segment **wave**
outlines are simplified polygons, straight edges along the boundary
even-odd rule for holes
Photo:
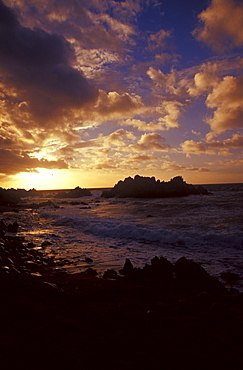
[[[83,218],[61,217],[53,223],[57,226],[65,226],[75,228],[76,232],[80,232],[97,236],[100,238],[106,238],[127,241],[131,241],[148,244],[149,243],[161,245],[187,246],[194,247],[192,246],[203,247],[209,246],[218,247],[228,247],[236,249],[242,248],[243,244],[243,236],[241,232],[224,235],[219,233],[208,232],[208,233],[196,231],[195,232],[167,230],[158,225],[142,225],[131,222],[125,222],[118,219],[110,218]]]

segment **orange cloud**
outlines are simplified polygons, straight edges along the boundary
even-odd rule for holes
[[[147,122],[143,120],[137,119],[128,119],[124,121],[121,121],[120,124],[122,126],[131,126],[135,128],[140,131],[158,131],[167,129],[173,127],[178,127],[178,125],[171,122],[173,124],[169,125],[169,120],[164,119],[164,121],[162,117],[157,120],[157,123],[155,119],[155,122]]]
[[[181,144],[182,150],[183,152],[188,153],[199,154],[207,152],[204,146],[201,142],[196,142],[192,140],[187,140]]]
[[[151,50],[159,49],[160,51],[166,48],[167,44],[167,39],[171,37],[171,31],[167,31],[163,29],[162,29],[156,33],[150,35],[149,40],[149,46]]]
[[[97,102],[94,108],[96,113],[101,116],[105,117],[109,119],[120,118],[127,116],[133,115],[137,112],[138,113],[143,108],[143,104],[140,96],[133,94],[125,93],[121,95],[114,91],[107,93],[103,90],[99,90],[99,94]]]
[[[130,161],[135,162],[139,162],[148,161],[155,160],[155,157],[154,156],[146,155],[135,155],[130,157]]]
[[[123,129],[119,129],[117,130],[106,137],[104,139],[105,143],[109,143],[107,144],[112,145],[125,146],[127,141],[128,140],[135,140],[136,138],[132,133]]]
[[[243,148],[243,134],[241,134],[237,133],[232,136],[232,138],[224,140],[224,144],[230,147],[235,149],[242,148]]]
[[[236,77],[230,76],[226,76],[214,87],[212,91],[208,96],[206,100],[206,104],[208,108],[216,109],[214,113],[212,118],[207,119],[207,122],[210,126],[213,132],[217,133],[221,133],[225,131],[243,127],[243,76]]]
[[[203,23],[201,27],[197,28],[194,32],[194,34],[199,41],[205,42],[208,46],[217,51],[224,51],[231,48],[235,47],[239,47],[243,45],[242,19],[243,19],[243,5],[236,2],[238,1],[230,0],[212,0],[211,5],[205,10],[199,14],[199,20]]]
[[[165,143],[165,138],[164,138],[158,133],[150,133],[148,134],[143,134],[137,144],[136,144],[129,146],[130,149],[134,151],[161,151],[167,151],[170,147],[169,145]]]
[[[189,171],[194,172],[192,171],[199,172],[207,172],[211,171],[207,168],[201,167],[188,167],[181,165],[170,162],[164,162],[162,165],[162,169],[166,171]]]
[[[182,151],[187,154],[188,157],[190,157],[190,154],[200,155],[201,154],[206,154],[213,155],[217,154],[224,155],[230,155],[233,153],[225,146],[224,142],[216,141],[211,141],[203,144],[202,142],[196,142],[192,140],[187,140],[181,144]]]
[[[151,67],[147,70],[147,74],[162,90],[163,91],[172,94],[178,95],[179,92],[177,82],[177,75],[176,70],[172,69],[168,74],[163,73],[161,70],[156,70],[155,68]]]
[[[14,150],[10,151],[11,150],[0,149],[0,155],[1,159],[0,164],[0,173],[6,175],[14,175],[20,172],[25,172],[36,171],[36,168],[59,169],[68,169],[68,164],[64,161],[60,159],[55,161],[49,161],[45,159],[40,160],[36,158],[31,157],[26,153]]]
[[[202,72],[195,73],[193,86],[190,86],[188,90],[189,94],[192,96],[198,96],[207,91],[217,84],[219,79],[216,73],[213,73],[206,71]]]

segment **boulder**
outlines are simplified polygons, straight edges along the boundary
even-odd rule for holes
[[[0,220],[0,229],[4,230],[2,231],[7,231],[7,226],[4,221],[5,220]]]
[[[124,266],[119,272],[123,275],[125,275],[125,276],[133,272],[133,265],[130,260],[131,259],[126,258]]]
[[[142,271],[144,278],[157,279],[165,281],[167,281],[171,280],[173,276],[174,268],[173,264],[166,259],[166,258],[162,257],[158,258],[156,255],[151,261],[151,265],[146,264],[142,270]]]
[[[92,276],[93,276],[93,277],[98,275],[98,273],[95,269],[91,268],[88,268],[85,272],[87,275]]]
[[[3,238],[5,234],[5,233],[7,230],[7,226],[3,220],[0,220],[0,238]]]
[[[110,279],[117,279],[117,272],[113,269],[108,269],[104,272],[103,277],[103,278]]]
[[[223,293],[227,291],[225,287],[217,280],[210,276],[204,268],[197,263],[182,256],[175,264],[175,273],[178,283],[188,289],[190,289],[215,293],[219,292]]]
[[[17,233],[18,229],[19,226],[17,222],[15,220],[15,222],[11,224],[11,223],[8,225],[7,230],[8,232]]]

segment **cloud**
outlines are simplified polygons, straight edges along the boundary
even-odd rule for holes
[[[190,154],[200,155],[201,154],[216,155],[214,154],[227,155],[225,156],[230,155],[233,153],[226,146],[224,142],[216,141],[212,141],[204,143],[200,142],[196,142],[192,140],[187,140],[181,144],[182,151],[187,154],[187,157],[190,157]]]
[[[36,168],[59,169],[68,169],[68,164],[64,161],[60,159],[55,161],[49,161],[45,159],[40,160],[36,158],[30,157],[29,154],[14,150],[13,151],[2,149],[0,149],[0,155],[1,159],[0,164],[0,173],[6,175],[14,175],[20,172],[27,172],[36,171]]]
[[[167,31],[163,29],[162,29],[156,33],[150,35],[149,40],[149,48],[153,50],[155,50],[159,49],[160,51],[166,48],[167,46],[167,39],[170,38],[171,38],[171,31]]]
[[[74,46],[77,63],[78,65],[82,66],[82,71],[85,73],[86,77],[92,79],[96,81],[101,81],[104,83],[105,77],[109,72],[108,66],[111,65],[121,63],[121,59],[119,53],[108,49],[109,48],[103,49],[99,46],[98,48],[86,49],[80,46]]]
[[[72,109],[79,109],[89,103],[94,102],[97,96],[97,92],[90,84],[81,71],[71,67],[75,61],[75,54],[70,44],[63,37],[56,34],[52,34],[38,28],[31,29],[23,26],[19,23],[14,12],[0,1],[0,10],[1,14],[0,23],[0,71],[3,75],[2,82],[4,89],[5,96],[15,105],[15,109],[26,118],[24,125],[45,127],[46,131],[50,128],[49,123],[55,117],[55,122],[60,122],[60,117],[66,114],[69,115]]]
[[[106,144],[107,142],[111,145],[122,145],[122,146],[126,145],[125,142],[125,141],[130,140],[135,140],[136,138],[132,133],[123,129],[119,129],[117,130],[106,137],[105,140]]]
[[[226,76],[214,87],[211,93],[207,96],[206,103],[207,107],[212,109],[216,109],[212,117],[206,120],[210,126],[213,132],[217,133],[221,133],[225,131],[243,127],[243,76],[236,77],[230,76]]]
[[[186,92],[188,93],[188,96],[184,95],[186,99],[196,98],[203,94],[205,95],[211,92],[213,88],[217,86],[221,82],[222,78],[228,75],[234,75],[236,76],[242,73],[243,63],[243,59],[239,56],[235,56],[229,55],[227,58],[226,54],[224,57],[217,60],[214,58],[210,60],[199,65],[196,65],[190,68],[179,71],[177,71],[178,86],[177,91]]]
[[[106,93],[105,91],[99,89],[99,94],[97,102],[94,107],[94,113],[98,114],[98,116],[104,117],[108,119],[117,119],[125,117],[133,116],[135,113],[139,113],[144,107],[141,97],[135,94],[123,93],[125,94],[119,94],[114,91]]]
[[[202,23],[202,26],[197,28],[193,33],[199,41],[203,41],[212,49],[220,52],[229,49],[236,47],[242,47],[243,45],[242,18],[243,20],[243,7],[242,3],[237,3],[237,1],[231,0],[212,0],[211,5],[207,9],[200,13],[198,17]]]
[[[194,135],[199,136],[201,135],[201,133],[194,130],[191,130],[191,131]]]
[[[67,160],[67,156],[73,155],[71,156],[79,155],[80,151],[80,150],[87,149],[91,149],[102,148],[103,146],[103,140],[102,138],[98,138],[96,139],[95,139],[84,141],[79,140],[74,143],[70,144],[72,145],[67,145],[63,146],[55,151],[55,153],[56,155],[66,157],[65,159]]]
[[[209,172],[210,170],[206,168],[202,167],[188,167],[174,163],[168,162],[164,162],[162,165],[162,169],[166,171],[180,171],[203,172]]]
[[[31,28],[38,26],[48,32],[55,32],[64,36],[72,45],[75,50],[78,62],[74,65],[79,69],[82,65],[82,69],[89,78],[102,78],[102,70],[110,71],[110,63],[116,62],[123,64],[128,52],[127,46],[134,43],[133,38],[135,31],[133,27],[132,21],[141,9],[139,3],[134,3],[120,2],[101,0],[84,0],[80,1],[72,0],[67,1],[51,0],[36,1],[28,0],[24,1],[6,0],[7,4],[17,10],[22,23]]]
[[[160,70],[151,67],[147,70],[147,74],[154,83],[153,91],[152,94],[154,98],[156,105],[154,108],[154,112],[158,112],[160,116],[157,122],[165,129],[176,128],[180,127],[179,123],[178,121],[184,108],[189,104],[190,100],[190,96],[188,92],[188,87],[185,82],[183,85],[183,79],[180,72],[174,69],[172,69],[167,75]]]
[[[65,146],[57,150],[56,154],[63,156],[71,155],[76,156],[74,155],[79,155],[83,149],[87,157],[87,150],[91,149],[90,153],[94,148],[99,150],[94,152],[94,156],[102,155],[100,156],[108,155],[110,150],[115,147],[122,149],[122,148],[126,146],[128,142],[136,140],[136,138],[132,132],[123,129],[119,129],[106,136],[99,134],[97,138],[85,141],[78,141],[74,144]]]
[[[200,95],[205,92],[210,90],[212,87],[216,86],[219,80],[219,79],[216,73],[213,73],[206,71],[202,72],[199,72],[194,75],[193,84],[192,86],[189,86],[188,91],[191,96],[195,97]]]
[[[243,134],[239,133],[232,135],[232,138],[231,138],[224,140],[224,144],[230,147],[235,149],[242,148],[243,148]]]
[[[101,162],[95,165],[95,169],[101,170],[104,169],[115,169],[117,168],[117,164],[112,160],[108,159],[107,161],[103,162]]]
[[[170,147],[169,145],[165,143],[165,138],[163,137],[158,133],[150,133],[146,134],[146,133],[141,136],[141,137],[137,144],[131,145],[129,147],[130,150],[135,151],[141,152],[144,151],[167,151]]]
[[[146,155],[133,155],[135,156],[131,156],[130,159],[131,162],[141,162],[155,160],[155,157],[154,156]]]
[[[101,21],[105,22],[110,28],[111,30],[117,34],[119,38],[124,41],[128,41],[131,35],[133,35],[135,32],[131,26],[127,24],[121,22],[116,19],[113,18],[107,14],[101,14],[99,17]]]
[[[161,64],[163,65],[169,62],[170,60],[174,64],[178,62],[179,55],[177,55],[166,53],[159,53],[161,54],[156,54],[155,57],[156,61],[161,65]]]
[[[206,152],[206,148],[204,146],[201,142],[196,142],[192,140],[187,140],[181,144],[182,150],[182,151],[186,153],[199,154],[204,153]]]
[[[124,121],[121,121],[120,124],[122,126],[131,126],[135,128],[140,131],[158,131],[168,129],[172,127],[178,127],[178,124],[171,120],[167,119],[170,116],[166,114],[164,118],[160,117],[157,121],[153,122],[147,122],[143,120],[137,119],[128,119]]]
[[[153,67],[149,67],[147,74],[156,84],[158,87],[159,85],[161,89],[163,89],[161,92],[163,91],[172,94],[178,95],[178,93],[176,85],[176,78],[177,80],[176,70],[172,69],[168,74],[163,73],[161,70],[157,70]]]
[[[160,117],[158,120],[161,125],[166,129],[174,128],[178,128],[179,126],[178,120],[181,114],[181,110],[183,107],[185,105],[177,101],[165,101],[162,103],[162,107],[164,110],[164,116]]]

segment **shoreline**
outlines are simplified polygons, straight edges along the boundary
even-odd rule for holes
[[[42,242],[51,242],[45,247],[50,255],[54,255],[56,259],[60,261],[60,265],[70,274],[85,271],[86,268],[90,267],[96,269],[100,277],[107,269],[114,269],[117,271],[122,268],[123,260],[117,259],[108,263],[104,260],[100,261],[96,259],[95,252],[94,256],[90,250],[86,250],[82,253],[82,257],[77,260],[76,258],[65,253],[65,248],[58,251],[57,252],[56,247],[63,240],[61,235],[58,230],[52,230],[49,235],[44,235],[40,238],[38,233],[35,235],[32,222],[29,226],[32,231],[29,235],[25,226],[26,220],[22,221],[22,211],[27,212],[35,212],[35,210],[40,208],[44,210],[50,207],[51,210],[55,211],[59,209],[62,210],[63,204],[74,205],[81,209],[91,208],[97,201],[89,203],[82,200],[68,200],[53,202],[49,199],[45,199],[39,198],[37,202],[36,198],[34,203],[24,203],[18,206],[5,207],[5,211],[11,213],[7,215],[7,213],[3,212],[3,218],[7,222],[20,221],[20,227],[16,235],[25,237],[40,246]],[[239,263],[235,266],[229,264],[224,266],[222,262],[219,268],[216,263],[212,264],[209,259],[204,259],[199,255],[182,250],[173,254],[167,251],[164,252],[164,256],[174,263],[178,259],[182,256],[192,259],[201,264],[206,270],[210,274],[226,285],[228,289],[235,288],[242,292],[243,292],[242,277],[242,270]],[[125,253],[126,257],[130,258],[137,266],[141,267],[157,254],[156,248],[154,248],[154,252],[150,253],[148,257],[138,262],[134,256],[127,253]],[[86,262],[86,256],[94,260],[91,262]],[[157,255],[163,255],[163,251]],[[150,214],[145,217],[151,217]],[[68,250],[69,244],[66,245]]]
[[[213,368],[241,370],[243,362],[242,354],[243,332],[243,294],[234,289],[228,290],[218,281],[213,278],[200,266],[194,262],[181,258],[173,266],[168,260],[156,257],[141,269],[134,268],[128,259],[119,276],[112,270],[108,270],[105,278],[97,278],[93,270],[70,275],[59,269],[54,260],[45,256],[45,251],[19,237],[6,237],[3,233],[0,243],[1,271],[1,317],[4,318],[1,333],[2,347],[1,361],[10,369],[18,368],[33,369],[96,369],[100,368],[113,369],[198,369]]]

